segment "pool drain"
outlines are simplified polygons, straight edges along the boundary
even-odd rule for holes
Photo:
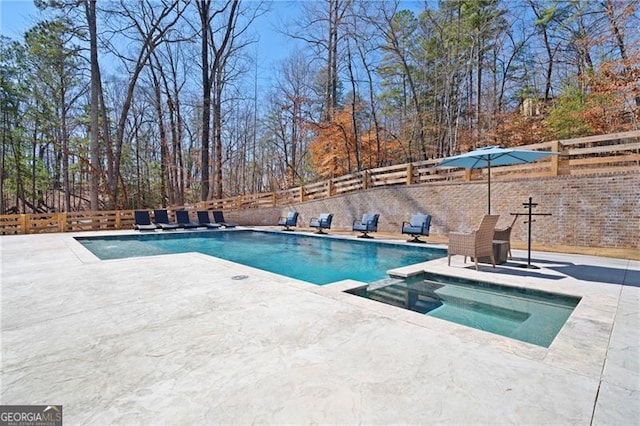
[[[249,278],[249,276],[247,275],[238,275],[230,277],[232,278],[230,279],[234,280],[243,280]]]

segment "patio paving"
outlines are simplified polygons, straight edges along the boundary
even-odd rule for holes
[[[0,237],[1,273],[1,404],[63,404],[64,424],[595,424],[640,424],[640,265],[639,261],[553,253],[533,253],[533,263],[543,267],[538,270],[526,270],[507,264],[494,269],[484,265],[478,273],[458,255],[447,268],[446,257],[416,266],[431,271],[582,296],[580,303],[549,349],[498,336],[346,294],[342,290],[359,284],[351,280],[321,287],[196,253],[100,261],[73,239],[73,233]],[[514,257],[524,257],[526,253],[514,249]]]

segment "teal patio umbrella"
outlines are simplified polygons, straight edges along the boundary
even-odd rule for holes
[[[513,148],[505,148],[498,146],[487,146],[462,154],[445,158],[438,165],[438,167],[456,167],[474,169],[488,167],[488,212],[491,213],[491,167],[496,166],[511,165],[527,163],[531,163],[539,159],[553,155],[557,155],[559,153],[548,151],[522,150]]]

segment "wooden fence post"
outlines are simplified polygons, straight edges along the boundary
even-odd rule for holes
[[[115,213],[115,229],[120,230],[121,228],[121,217],[123,212],[118,210]]]
[[[27,215],[25,214],[21,214],[20,217],[20,232],[23,234],[28,234],[29,229],[28,228],[29,224],[29,220]]]
[[[327,182],[327,196],[330,197],[334,194],[334,189],[333,180],[330,178]]]
[[[305,195],[304,186],[300,186],[299,189],[299,198],[300,202],[304,202],[305,198]]]
[[[66,232],[67,213],[66,212],[62,212],[57,215],[58,227],[58,232],[62,232],[60,233]]]
[[[277,196],[276,192],[273,192],[272,195],[272,206],[276,206],[277,204]]]
[[[562,153],[562,145],[560,140],[556,140],[552,142],[551,149],[554,153],[555,151],[561,154],[551,156],[551,165],[550,176],[557,176],[571,173],[566,167],[567,163],[565,159],[561,157]]]
[[[368,189],[369,185],[369,174],[366,170],[362,172],[362,189],[364,190]]]
[[[557,176],[559,173],[559,155],[555,155],[551,157],[551,166],[550,175],[553,176]],[[559,140],[554,140],[556,141],[552,141],[551,150],[557,152],[559,152]]]
[[[413,172],[414,168],[413,163],[408,163],[407,166],[407,171],[406,184],[408,185],[412,185],[413,183]]]
[[[472,179],[472,169],[465,169],[464,178],[464,179],[466,182],[470,182]]]

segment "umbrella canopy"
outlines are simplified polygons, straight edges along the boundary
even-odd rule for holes
[[[457,167],[475,169],[488,167],[488,212],[491,213],[491,166],[512,165],[526,163],[530,163],[545,157],[558,154],[555,152],[545,151],[523,150],[511,148],[505,148],[498,146],[486,146],[467,153],[445,158],[438,165],[438,167]]]

